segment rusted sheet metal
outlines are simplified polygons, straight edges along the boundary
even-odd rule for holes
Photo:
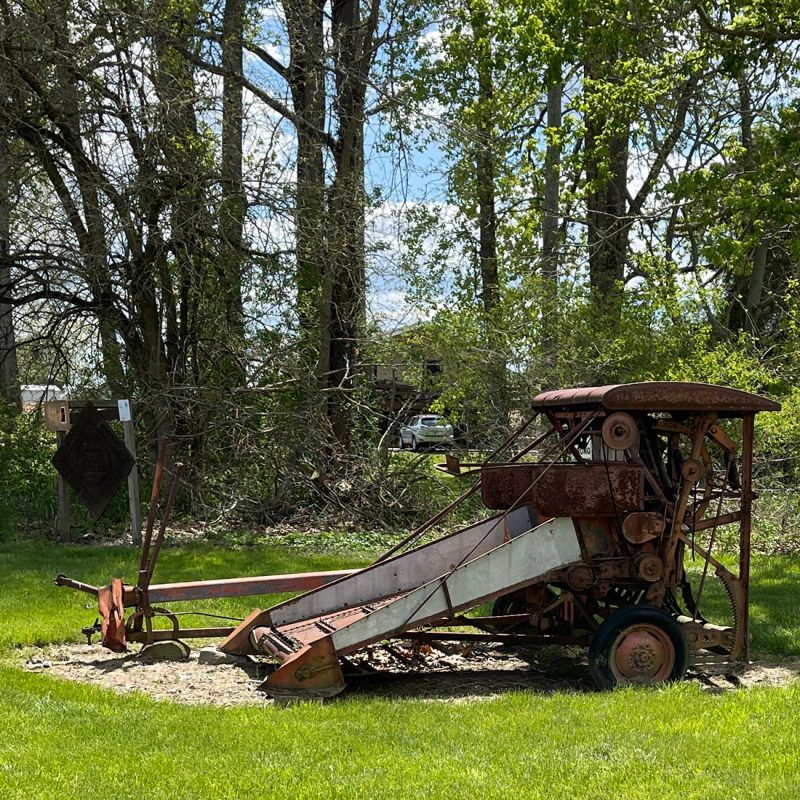
[[[331,639],[338,653],[346,654],[365,645],[473,607],[486,600],[524,588],[551,571],[578,561],[582,558],[577,536],[572,519],[557,517],[514,538],[478,557],[455,566],[452,571],[399,597],[332,634]]]
[[[383,598],[411,590],[444,574],[458,564],[477,557],[522,534],[538,523],[536,516],[530,514],[528,508],[520,508],[510,513],[493,517],[402,554],[374,564],[347,578],[272,607],[271,616],[273,623],[281,626],[340,610],[378,601]]]
[[[191,600],[304,591],[318,588],[338,579],[350,576],[359,570],[331,571],[299,573],[280,575],[177,583],[157,584],[150,586],[148,593],[151,603],[162,603]]]
[[[630,543],[639,545],[660,537],[666,529],[665,519],[663,515],[655,512],[635,512],[625,518],[622,528],[624,536]]]
[[[518,505],[533,505],[543,517],[568,516],[579,517],[612,516],[617,512],[642,510],[644,495],[644,469],[638,465],[616,464],[525,464],[486,466],[482,471],[482,500],[489,509],[506,509]]]
[[[102,620],[101,629],[103,646],[114,652],[123,652],[127,649],[123,597],[122,580],[114,578],[110,585],[98,589],[98,607]]]
[[[273,695],[331,696],[341,691],[344,685],[338,666],[338,657],[375,642],[471,608],[484,600],[522,588],[553,570],[579,561],[581,555],[575,528],[570,518],[553,519],[527,531],[472,559],[453,564],[449,571],[433,581],[422,583],[411,591],[376,602],[348,608],[340,606],[336,612],[302,620],[290,625],[253,626],[250,633],[251,644],[260,651],[276,656],[283,664],[259,687]],[[399,558],[408,558],[413,552]]]
[[[255,651],[274,656],[283,661],[304,647],[347,627],[386,606],[404,595],[396,595],[380,601],[342,610],[334,614],[323,615],[286,626],[279,627],[262,625],[253,628],[249,635],[250,644]]]
[[[324,637],[310,645],[304,646],[302,650],[286,661],[263,682],[259,688],[274,697],[295,697],[299,695],[307,697],[331,697],[341,692],[345,685],[336,651],[330,637]]]
[[[250,633],[255,627],[267,625],[271,625],[271,619],[268,611],[264,611],[259,608],[254,608],[248,616],[235,628],[229,632],[218,646],[219,650],[230,654],[251,655],[258,652],[251,642]]]
[[[576,517],[575,521],[582,543],[585,557],[592,558],[610,553],[614,548],[617,542],[616,524],[612,518],[607,516],[594,518],[586,517]]]
[[[541,393],[534,398],[533,408],[567,407],[572,408],[592,408],[600,406],[609,411],[688,412],[714,412],[724,416],[737,416],[763,411],[780,411],[780,404],[761,396],[728,387],[699,383],[673,382],[648,382],[557,390]]]

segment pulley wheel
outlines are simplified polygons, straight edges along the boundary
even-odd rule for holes
[[[595,577],[593,569],[587,564],[574,564],[567,570],[566,577],[567,583],[570,588],[575,591],[582,591],[588,589],[595,581]]]
[[[699,459],[689,458],[683,461],[681,469],[682,476],[687,482],[694,483],[698,482],[702,477],[705,471],[703,463]]]
[[[628,414],[620,412],[610,415],[604,422],[602,428],[602,436],[605,443],[608,447],[614,450],[621,451],[626,450],[635,444],[638,434],[638,430],[635,420]]]
[[[636,560],[638,574],[644,580],[650,583],[660,580],[664,572],[664,566],[663,562],[659,556],[654,554],[643,554]]]

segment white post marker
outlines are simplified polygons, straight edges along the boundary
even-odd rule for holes
[[[142,542],[142,517],[140,501],[138,466],[136,459],[136,449],[134,427],[129,399],[119,399],[117,403],[119,420],[122,424],[125,444],[134,460],[134,465],[128,477],[128,488],[131,525],[131,532],[134,546],[140,546]]]
[[[118,408],[119,420],[122,422],[131,422],[132,420],[130,401],[127,399],[118,399]]]

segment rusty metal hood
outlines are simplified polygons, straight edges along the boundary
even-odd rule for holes
[[[780,411],[780,404],[762,396],[736,389],[712,384],[681,382],[643,382],[593,387],[584,387],[543,392],[536,396],[533,401],[534,408],[592,408],[601,407],[609,411],[687,412],[715,412],[723,416],[737,416],[764,411]]]

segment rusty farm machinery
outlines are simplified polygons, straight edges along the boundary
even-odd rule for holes
[[[465,472],[456,459],[448,457],[449,472],[478,475],[472,487],[374,563],[364,569],[164,584],[151,583],[166,524],[166,515],[154,533],[161,469],[157,471],[137,582],[134,586],[117,579],[101,589],[59,575],[56,583],[97,595],[102,621],[98,627],[104,645],[120,652],[130,643],[217,637],[224,652],[269,657],[277,664],[260,688],[276,697],[330,697],[344,690],[341,658],[372,643],[391,639],[481,641],[537,645],[569,644],[588,646],[590,673],[601,687],[680,680],[692,664],[724,663],[747,659],[754,416],[780,407],[772,400],[730,388],[704,384],[656,382],[549,391],[533,399],[533,415],[484,462]],[[293,598],[253,612],[237,627],[182,628],[171,606],[177,602],[226,596],[258,595],[299,591]],[[433,540],[429,532],[463,501],[479,493],[490,517]],[[720,580],[731,607],[724,625],[704,617],[703,602],[711,580]],[[731,570],[716,554],[721,528],[738,528],[738,565]],[[693,583],[686,569],[694,560]],[[172,627],[154,624],[166,618]]]

